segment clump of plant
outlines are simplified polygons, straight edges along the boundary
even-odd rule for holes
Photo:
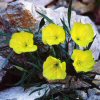
[[[23,56],[27,59],[25,61],[26,65],[24,65],[15,61],[12,66],[22,72],[21,76],[21,80],[17,83],[14,85],[30,86],[39,86],[44,83],[48,84],[61,83],[66,84],[66,81],[69,76],[72,76],[75,80],[79,79],[89,84],[90,84],[90,88],[94,87],[99,89],[99,87],[92,82],[94,76],[92,75],[99,74],[94,72],[93,73],[94,66],[96,63],[92,52],[90,48],[94,40],[95,36],[93,28],[91,24],[84,24],[80,22],[78,22],[74,23],[73,27],[70,26],[71,8],[71,3],[68,10],[68,25],[66,24],[64,20],[61,19],[62,24],[63,26],[58,25],[56,24],[49,18],[43,14],[39,12],[36,13],[38,13],[43,17],[40,23],[39,28],[37,32],[34,32],[30,30],[23,29],[23,31],[21,31],[14,33],[10,36],[8,44],[12,51],[11,52],[8,56],[9,62],[11,57],[13,58],[14,53],[18,55],[25,55]],[[56,91],[51,95],[53,96],[57,93],[65,92],[66,94],[66,91],[71,89],[69,86],[69,89],[65,88],[61,90],[56,89]],[[45,24],[45,23],[44,18],[50,24],[46,25]],[[1,33],[0,35],[4,35],[4,33]],[[83,90],[85,89],[86,91],[86,88],[82,88]],[[72,46],[69,45],[72,44]]]

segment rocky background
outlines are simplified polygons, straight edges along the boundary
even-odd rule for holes
[[[61,24],[60,19],[61,18],[65,18],[66,24],[67,22],[67,9],[64,7],[68,7],[69,1],[71,0],[17,0],[21,3],[17,2],[11,3],[8,3],[12,1],[17,1],[15,0],[0,0],[0,30],[11,34],[20,28],[17,27],[28,28],[32,28],[35,32],[35,28],[38,27],[38,23],[41,19],[41,17],[37,14],[35,10],[41,11],[41,12],[45,14],[52,19],[55,23],[60,24]],[[72,12],[71,25],[73,25],[73,22],[77,21],[81,21],[84,23],[89,23],[93,25],[94,30],[97,35],[93,45],[92,45],[91,49],[93,50],[95,58],[97,61],[97,63],[95,67],[95,71],[99,73],[100,73],[100,45],[99,47],[100,41],[100,34],[99,36],[100,30],[100,7],[99,3],[100,4],[99,0],[73,0],[73,2],[72,6],[74,11]],[[25,92],[24,89],[21,87],[15,87],[8,89],[5,90],[5,86],[4,88],[2,84],[2,79],[5,75],[7,73],[3,68],[8,64],[9,60],[6,59],[6,53],[4,52],[8,52],[9,54],[9,50],[7,51],[4,49],[8,49],[6,48],[3,49],[5,50],[0,50],[0,91],[1,89],[0,96],[0,100],[34,100],[37,98],[41,97],[45,93],[45,89],[47,89],[49,93],[50,89],[49,90],[50,86],[46,84],[45,84],[41,86],[43,89],[34,93],[30,96],[29,97],[29,93],[34,89],[32,88],[36,89],[39,87],[32,87],[28,89]],[[77,91],[78,94],[81,95],[84,100],[100,100],[100,91],[94,88],[92,89],[88,89],[88,91],[87,92],[81,91]],[[98,79],[99,81],[95,81],[93,82],[100,86],[100,79],[100,75],[96,75],[94,79]],[[71,85],[75,87],[85,85],[81,82],[79,81]],[[65,87],[64,86],[60,84],[57,85],[61,88]],[[2,65],[4,61],[6,61],[6,65],[2,66]],[[51,88],[55,86],[51,85]],[[14,79],[12,78],[10,76],[10,79]],[[9,70],[9,66],[7,66],[8,68]],[[9,79],[9,75],[7,78]],[[7,46],[2,45],[5,47]],[[3,38],[4,40],[6,39],[4,38]],[[4,83],[5,84],[6,80]],[[20,7],[20,11],[19,9]]]

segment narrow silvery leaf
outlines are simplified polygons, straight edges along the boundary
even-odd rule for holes
[[[21,71],[25,72],[29,72],[27,70],[19,66],[13,66],[16,68]]]
[[[54,23],[52,20],[45,15],[37,11],[38,15],[39,14],[44,18],[50,23]]]
[[[64,28],[66,32],[67,30],[68,35],[70,32],[68,27],[62,19],[61,18],[62,25],[63,23],[63,28]]]
[[[71,28],[70,24],[71,16],[71,12],[72,0],[70,0],[69,6],[68,9],[68,20],[69,28]]]
[[[42,18],[39,25],[38,34],[40,30],[45,24],[44,18]]]

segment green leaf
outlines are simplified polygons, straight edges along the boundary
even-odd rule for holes
[[[74,48],[75,49],[79,49],[79,45],[75,44],[77,43],[72,43]]]
[[[42,66],[42,60],[40,56],[38,51],[37,50],[36,54],[38,61],[37,62],[39,66]]]
[[[20,81],[13,85],[15,85],[15,86],[23,84],[23,83],[29,76],[30,75],[26,76],[27,74],[25,71],[22,76]]]
[[[66,33],[70,35],[70,32],[68,27],[62,19],[61,18],[62,25],[63,23],[63,27],[65,30],[66,31],[68,32]]]
[[[34,90],[28,95],[30,95],[35,92],[39,91],[45,88],[46,87],[41,87],[39,88]]]
[[[56,52],[54,46],[51,46],[50,48],[50,52],[52,56],[56,57]]]
[[[42,18],[39,25],[38,34],[40,30],[45,24],[44,18]]]
[[[95,4],[97,8],[98,7],[99,9],[100,5],[100,0],[95,0]]]
[[[69,28],[71,29],[70,23],[71,17],[71,10],[72,4],[72,0],[70,0],[69,6],[68,9],[68,20]]]
[[[38,70],[41,71],[40,67],[37,65],[33,63],[29,62],[26,63],[31,65]]]
[[[11,34],[2,32],[0,32],[0,36],[7,36],[11,37]]]
[[[33,69],[31,69],[28,73],[24,72],[22,76],[20,81],[15,84],[16,85],[23,85],[25,81],[31,77],[33,73]]]
[[[14,65],[14,67],[21,71],[25,72],[29,72],[27,70],[21,67]]]
[[[19,32],[22,31],[33,33],[32,29],[30,28],[24,28],[18,27],[18,30]]]
[[[54,23],[52,20],[45,15],[37,11],[36,12],[42,16],[44,18],[50,23]]]
[[[36,58],[33,53],[28,53],[28,55],[32,60],[36,60]]]
[[[2,40],[4,41],[0,41],[0,44],[5,43],[3,44],[8,44],[9,42],[9,40]]]
[[[93,38],[93,41],[89,43],[88,47],[87,47],[83,50],[89,50],[91,47],[94,40],[96,36]]]

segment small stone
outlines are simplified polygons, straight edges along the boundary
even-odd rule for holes
[[[100,86],[100,75],[96,75],[94,79],[96,80],[93,80],[93,84],[94,82],[95,84]],[[100,72],[100,69],[99,70]]]
[[[86,93],[83,91],[77,90],[78,95],[82,97],[83,99],[84,100],[88,99],[87,98],[87,93]]]
[[[99,90],[95,88],[91,89],[89,89],[88,92],[89,96],[88,96],[87,100],[100,100],[100,95],[96,95],[99,93],[100,93],[100,90]]]
[[[88,98],[86,99],[89,100],[100,100],[100,95],[93,95]]]
[[[94,69],[95,67],[94,72],[100,73],[100,61],[98,61],[95,66]]]

